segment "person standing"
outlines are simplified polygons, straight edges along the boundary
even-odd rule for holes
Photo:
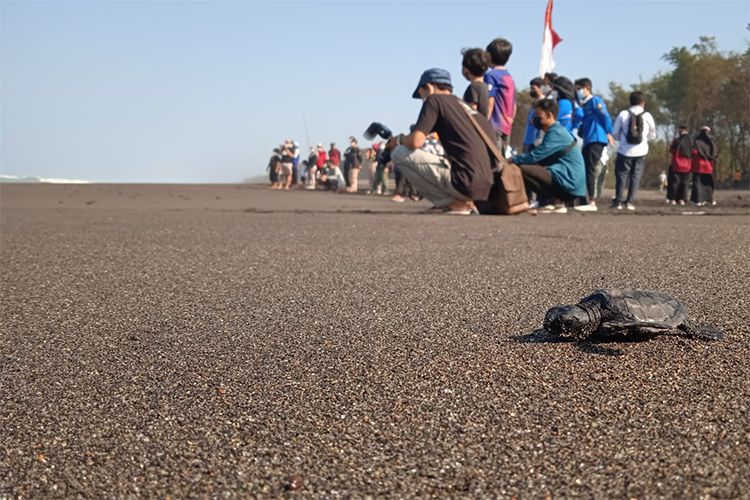
[[[279,148],[274,148],[272,156],[270,158],[267,168],[269,172],[269,178],[271,185],[271,189],[279,189],[279,164],[281,159],[280,152]]]
[[[558,111],[557,122],[569,131],[577,127],[582,117],[582,111],[577,105],[576,94],[574,84],[567,78],[563,76],[559,76],[553,81],[552,85],[558,104]]]
[[[608,144],[614,144],[612,133],[612,121],[604,101],[600,96],[592,95],[592,81],[588,78],[579,78],[575,83],[577,97],[582,107],[583,115],[578,128],[578,135],[583,141],[583,147],[582,151],[586,169],[586,177],[588,204],[575,207],[579,211],[597,211],[596,198],[602,189],[597,189],[600,180],[606,173],[606,162],[601,161]]]
[[[344,157],[344,176],[346,180],[346,192],[357,192],[358,186],[358,178],[361,167],[361,154],[357,139],[351,136],[349,139],[349,147],[345,150]]]
[[[490,57],[487,52],[479,48],[463,49],[462,72],[464,78],[470,82],[463,95],[463,99],[472,109],[476,110],[483,116],[488,116],[489,110],[489,99],[487,86],[484,82],[484,75],[490,63]]]
[[[534,117],[536,116],[534,104],[545,97],[542,91],[543,79],[536,77],[529,82],[530,89],[529,93],[532,99],[532,105],[531,105],[528,113],[523,145],[523,152],[526,153],[531,152],[541,141],[542,130],[534,126]]]
[[[328,152],[328,158],[332,165],[338,167],[341,165],[341,152],[337,149],[336,144],[332,142],[330,145],[330,148]]]
[[[319,172],[325,168],[328,158],[325,150],[322,143],[318,143],[316,150],[317,154],[316,166]]]
[[[648,142],[655,139],[656,135],[655,123],[652,115],[645,110],[645,98],[642,92],[637,91],[630,94],[630,107],[620,112],[614,122],[612,135],[619,141],[615,166],[616,192],[611,207],[620,210],[625,206],[629,210],[634,211],[636,208],[634,203],[645,164],[645,159],[649,149]],[[628,192],[627,197],[623,197],[626,187]]]
[[[674,138],[670,146],[670,151],[672,155],[668,176],[666,202],[673,205],[678,204],[684,206],[688,199],[687,190],[688,192],[689,177],[692,167],[692,140],[685,125],[679,126],[679,133],[678,137]]]
[[[505,67],[512,53],[512,43],[503,38],[496,38],[487,46],[486,50],[490,56],[492,67],[484,76],[484,81],[487,85],[488,91],[488,111],[487,116],[496,132],[498,139],[498,148],[503,154],[508,146],[516,110],[515,84],[511,75]]]
[[[292,152],[293,156],[292,165],[292,179],[291,184],[296,185],[298,181],[299,175],[300,154],[301,154],[300,148],[300,144],[296,141],[288,140],[291,144]]]
[[[293,160],[294,156],[293,149],[293,144],[288,140],[282,147],[281,151],[280,174],[280,185],[279,189],[289,190],[292,184],[293,176]]]
[[[373,194],[384,195],[388,195],[388,166],[391,162],[390,153],[387,149],[385,144],[381,142],[372,146],[375,151],[375,160],[376,166],[372,185],[370,193]]]
[[[692,187],[691,201],[697,206],[703,206],[709,204],[716,204],[713,198],[714,186],[714,165],[717,154],[715,145],[710,135],[710,127],[704,126],[696,137],[693,144],[692,155],[693,189]]]

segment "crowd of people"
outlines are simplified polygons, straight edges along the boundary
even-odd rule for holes
[[[451,214],[487,213],[498,190],[499,172],[510,163],[519,167],[532,209],[550,213],[565,213],[569,210],[596,211],[608,165],[610,146],[615,152],[615,194],[609,204],[612,209],[633,211],[651,140],[656,139],[656,123],[649,112],[644,94],[637,91],[631,93],[628,107],[612,118],[602,97],[593,94],[593,81],[585,77],[574,80],[552,73],[530,80],[529,90],[533,103],[526,119],[522,152],[515,152],[509,143],[517,108],[515,82],[507,67],[513,48],[508,40],[496,37],[485,49],[471,48],[462,50],[462,75],[469,82],[462,99],[456,98],[450,72],[439,67],[424,71],[411,97],[424,101],[419,114],[409,134],[381,134],[387,140],[362,149],[352,136],[343,155],[332,142],[327,152],[321,144],[311,148],[308,158],[300,162],[299,144],[289,139],[276,149],[269,163],[272,188],[287,189],[298,182],[308,189],[324,188],[337,192],[358,192],[358,176],[365,163],[371,169],[369,193],[388,194],[388,172],[394,172],[397,187],[392,201],[427,198],[436,210]],[[680,135],[671,143],[672,160],[667,179],[667,203],[685,205],[692,172],[692,202],[697,205],[713,204],[713,172],[717,151],[706,126],[693,139],[685,127],[680,127]]]

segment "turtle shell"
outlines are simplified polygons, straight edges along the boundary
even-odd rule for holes
[[[674,329],[687,320],[687,308],[679,299],[661,292],[635,289],[598,289],[583,301],[594,300],[598,301],[603,311],[602,322],[598,331],[605,332],[636,328],[655,332]]]

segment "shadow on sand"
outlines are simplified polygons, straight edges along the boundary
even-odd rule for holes
[[[624,355],[623,349],[607,347],[605,344],[616,343],[638,343],[650,340],[655,336],[650,334],[628,334],[627,336],[619,335],[601,335],[582,341],[577,341],[570,339],[565,339],[551,334],[543,328],[539,328],[527,334],[514,336],[510,337],[510,341],[521,343],[543,343],[547,344],[564,343],[573,343],[577,349],[584,353],[597,355],[612,356],[616,357]]]

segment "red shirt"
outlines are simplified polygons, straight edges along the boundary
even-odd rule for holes
[[[341,154],[339,150],[335,148],[334,148],[329,151],[329,155],[331,163],[334,166],[339,166],[341,161]]]
[[[323,168],[327,160],[327,155],[325,151],[319,151],[316,166],[319,168]]]

